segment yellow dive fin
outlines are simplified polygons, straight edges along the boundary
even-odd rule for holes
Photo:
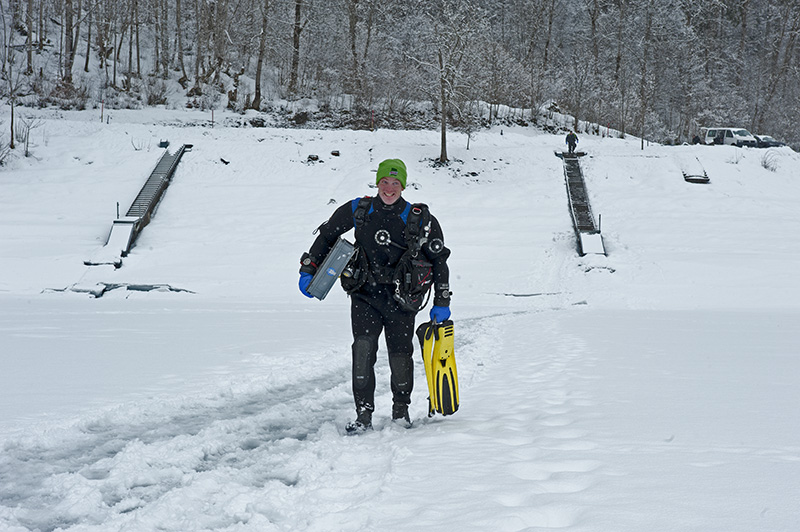
[[[434,374],[432,364],[432,358],[434,346],[434,337],[435,327],[432,322],[427,322],[420,325],[416,332],[421,345],[423,362],[429,392],[428,415],[432,416],[435,411],[431,398],[434,396],[433,390],[435,389],[434,380]]]
[[[416,333],[421,344],[424,368],[426,373],[429,393],[429,417],[437,412],[443,415],[450,415],[456,412],[459,406],[459,396],[457,372],[454,351],[454,326],[451,319],[441,323],[429,322],[421,324]]]

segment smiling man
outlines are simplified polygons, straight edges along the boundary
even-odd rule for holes
[[[439,223],[424,204],[410,204],[401,196],[406,187],[407,173],[405,164],[400,159],[388,159],[379,164],[376,177],[378,196],[357,198],[338,208],[329,219],[319,227],[319,234],[308,252],[302,255],[299,286],[302,293],[309,298],[308,287],[318,267],[333,247],[340,235],[355,227],[356,253],[348,270],[350,274],[342,279],[342,285],[351,297],[351,321],[354,340],[352,347],[352,385],[357,418],[346,426],[347,433],[364,432],[372,427],[372,414],[374,410],[375,371],[379,335],[384,331],[391,372],[391,388],[393,397],[392,420],[407,427],[411,425],[408,409],[413,387],[413,345],[415,316],[427,302],[425,296],[432,287],[434,304],[430,312],[430,318],[442,323],[450,317],[449,269],[446,262],[451,252],[445,247],[443,234]]]

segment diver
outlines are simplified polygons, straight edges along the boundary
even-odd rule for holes
[[[318,228],[319,233],[308,252],[301,257],[299,288],[306,297],[314,297],[307,291],[318,267],[334,246],[340,236],[355,227],[355,254],[347,273],[341,277],[342,285],[351,297],[352,355],[352,388],[357,418],[345,427],[347,433],[363,432],[371,428],[376,383],[374,368],[377,357],[379,335],[384,332],[391,374],[390,382],[393,399],[392,420],[406,427],[412,426],[408,410],[413,386],[413,345],[415,316],[425,305],[432,289],[433,306],[430,312],[430,319],[440,324],[450,317],[450,296],[448,260],[451,251],[444,245],[443,232],[437,220],[424,204],[410,204],[401,196],[406,187],[407,173],[405,164],[400,159],[390,159],[379,163],[376,179],[378,196],[357,198],[337,208],[330,218]]]
[[[568,146],[568,154],[574,154],[578,140],[577,135],[571,129],[566,136],[566,143]]]

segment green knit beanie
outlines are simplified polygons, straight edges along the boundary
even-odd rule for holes
[[[390,177],[398,179],[401,183],[404,190],[406,186],[407,173],[405,164],[400,159],[387,159],[380,163],[378,167],[376,179],[376,184],[378,184],[383,177]]]

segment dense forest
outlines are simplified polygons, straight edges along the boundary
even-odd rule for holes
[[[800,145],[800,2],[792,0],[339,0],[0,0],[3,20],[2,81],[0,92],[7,103],[30,106],[58,105],[65,108],[95,105],[101,98],[107,106],[129,107],[166,104],[170,86],[179,89],[183,105],[208,108],[223,105],[235,110],[272,110],[273,102],[312,99],[322,108],[344,111],[352,117],[348,127],[367,127],[374,117],[407,120],[416,113],[430,117],[428,126],[479,127],[502,107],[517,110],[506,119],[537,122],[536,110],[557,109],[580,120],[660,142],[685,142],[703,126],[738,126]]]

